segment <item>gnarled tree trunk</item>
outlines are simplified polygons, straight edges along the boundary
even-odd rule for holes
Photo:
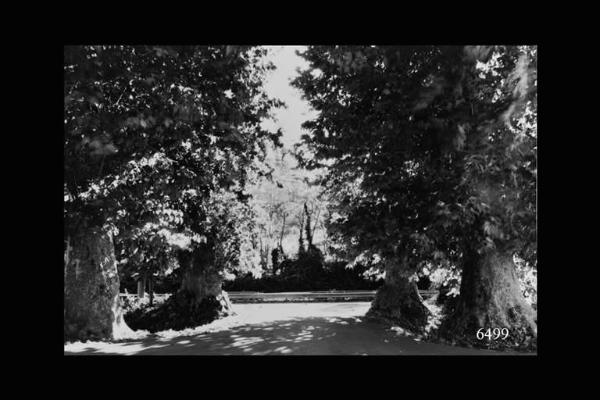
[[[223,279],[218,268],[214,264],[214,256],[211,248],[208,244],[199,247],[192,252],[186,252],[180,255],[180,264],[183,269],[183,275],[182,284],[179,292],[183,294],[191,300],[192,304],[199,305],[207,300],[216,300],[215,306],[218,317],[229,315],[232,313],[231,303],[226,292],[222,290]]]
[[[460,294],[455,312],[445,322],[442,327],[443,336],[451,337],[460,341],[488,347],[500,347],[505,344],[531,345],[535,346],[537,338],[537,317],[535,311],[526,301],[521,291],[512,254],[494,249],[487,249],[481,254],[473,254],[466,261],[463,269]],[[506,328],[510,331],[506,341],[493,341],[486,338],[478,340],[476,336],[477,332],[480,328],[484,330],[498,328]]]
[[[182,276],[181,285],[178,291],[159,306],[144,313],[131,313],[127,315],[129,325],[137,329],[143,329],[153,332],[171,329],[178,330],[190,328],[209,323],[216,319],[233,314],[231,303],[226,292],[222,290],[222,278],[219,270],[215,265],[212,247],[208,245],[203,245],[191,251],[179,250],[178,259]]]
[[[226,292],[222,290],[222,279],[216,270],[210,267],[204,268],[199,268],[195,267],[185,272],[180,291],[192,296],[190,296],[196,304],[200,304],[204,300],[210,298],[214,298],[221,304],[220,314],[225,315],[229,314],[232,307]]]
[[[416,282],[409,280],[412,273],[405,265],[406,259],[399,264],[389,263],[386,268],[385,284],[379,288],[368,312],[367,317],[386,321],[392,323],[410,331],[417,332],[422,332],[427,323],[430,312],[424,304],[417,288]]]
[[[119,339],[132,332],[123,319],[119,298],[119,280],[112,238],[108,233],[99,228],[91,228],[69,237],[68,254],[65,258],[64,297],[64,332],[65,340],[86,340]]]

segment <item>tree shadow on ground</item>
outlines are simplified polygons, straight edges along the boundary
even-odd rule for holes
[[[457,347],[417,341],[397,334],[381,323],[365,320],[361,317],[340,318],[336,317],[310,317],[288,319],[259,324],[247,324],[221,331],[204,333],[191,336],[179,336],[171,339],[149,338],[139,341],[114,344],[110,346],[119,346],[119,351],[112,352],[108,349],[97,349],[89,347],[82,351],[64,354],[91,355],[113,355],[120,354],[143,355],[481,355],[504,354],[497,352]]]

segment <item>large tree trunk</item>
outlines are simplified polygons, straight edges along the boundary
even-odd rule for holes
[[[196,249],[192,252],[186,252],[180,256],[180,261],[181,265],[184,269],[182,284],[179,292],[185,295],[194,305],[206,304],[210,300],[214,305],[219,318],[233,313],[231,303],[226,292],[222,290],[223,279],[218,268],[214,264],[214,256],[210,245],[205,245]]]
[[[455,311],[442,326],[442,333],[446,336],[462,342],[490,347],[499,347],[516,345],[529,346],[535,346],[537,338],[537,317],[535,312],[525,299],[521,291],[512,254],[508,252],[502,252],[495,249],[487,249],[481,254],[472,254],[465,262],[463,269],[460,294]],[[509,335],[506,340],[490,341],[486,338],[478,340],[476,336],[477,331],[483,327],[483,334],[487,329],[508,328]]]
[[[426,306],[424,305],[415,282],[410,280],[412,273],[406,266],[404,261],[400,264],[389,263],[386,269],[385,284],[379,288],[368,312],[367,317],[381,320],[392,323],[413,332],[422,332],[427,323],[427,320],[430,313]]]
[[[203,245],[191,252],[186,250],[179,250],[178,259],[182,276],[181,285],[178,291],[159,306],[146,312],[131,313],[127,315],[128,323],[136,329],[142,329],[154,332],[171,329],[176,330],[186,329],[209,323],[216,319],[233,314],[231,303],[226,292],[222,290],[222,283],[223,279],[215,265],[211,245]]]
[[[214,267],[193,261],[184,274],[180,291],[186,293],[196,304],[200,304],[204,300],[210,298],[214,298],[220,303],[222,309],[218,311],[224,315],[229,313],[231,309],[231,304],[227,295],[222,289],[222,284],[223,280],[216,269]]]
[[[112,237],[101,229],[95,228],[71,236],[67,250],[69,254],[65,257],[64,298],[64,332],[65,340],[85,340],[120,339],[132,332],[123,319],[119,298],[119,281]]]

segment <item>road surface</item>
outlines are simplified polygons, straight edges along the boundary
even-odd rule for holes
[[[365,320],[364,316],[370,306],[369,302],[331,303],[235,304],[234,309],[237,314],[198,328],[181,331],[166,331],[141,339],[117,343],[95,342],[65,344],[65,355],[287,355],[491,355],[514,354],[449,346],[418,341],[398,334],[388,326]]]

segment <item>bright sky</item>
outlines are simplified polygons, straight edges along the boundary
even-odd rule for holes
[[[306,120],[314,118],[316,112],[310,108],[309,103],[301,99],[301,92],[290,85],[290,81],[297,75],[296,68],[305,69],[308,67],[308,63],[301,57],[295,54],[297,50],[303,51],[306,46],[265,46],[269,51],[267,59],[273,62],[276,68],[267,78],[265,84],[265,89],[268,95],[280,99],[286,103],[287,109],[282,108],[275,111],[274,114],[276,120],[274,124],[276,128],[281,128],[283,132],[282,141],[286,148],[291,149],[294,144],[299,141],[302,134],[301,124]],[[273,127],[273,122],[265,122],[265,127]]]

